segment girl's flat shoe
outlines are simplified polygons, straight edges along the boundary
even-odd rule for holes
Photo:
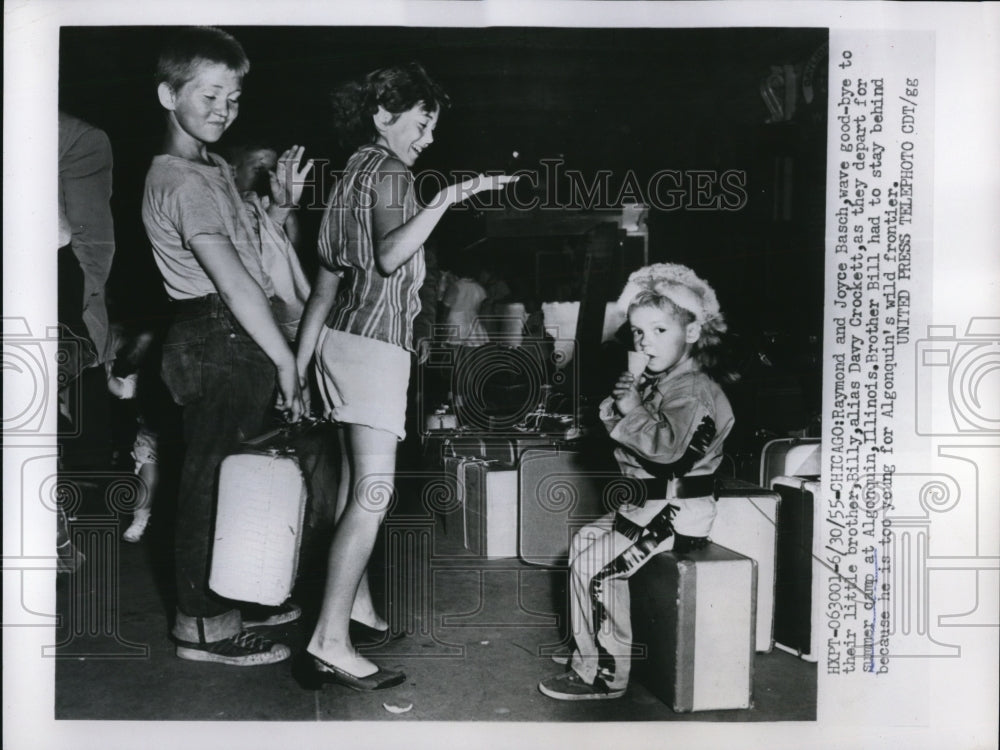
[[[352,644],[356,646],[361,646],[379,644],[388,641],[394,641],[404,637],[405,634],[401,632],[393,634],[388,630],[382,631],[351,619],[349,626],[349,634]]]
[[[405,682],[407,676],[402,672],[379,668],[378,672],[362,677],[358,677],[313,656],[307,652],[300,655],[293,664],[293,676],[302,688],[309,690],[320,690],[325,684],[337,684],[362,692],[367,692],[395,687]]]

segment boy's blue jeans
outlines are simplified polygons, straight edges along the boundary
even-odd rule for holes
[[[182,641],[211,642],[236,634],[243,627],[240,615],[233,602],[214,595],[207,587],[216,507],[218,470],[221,462],[245,440],[263,432],[273,400],[276,375],[273,363],[238,323],[217,294],[174,304],[175,317],[163,345],[161,374],[175,401],[182,406],[185,449],[176,510],[175,567],[178,612],[173,634]]]

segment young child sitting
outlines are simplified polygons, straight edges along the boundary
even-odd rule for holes
[[[716,512],[712,476],[721,461],[723,443],[734,423],[731,407],[720,387],[702,369],[714,365],[712,351],[726,327],[713,289],[687,267],[675,264],[657,264],[633,272],[618,303],[628,314],[638,366],[620,376],[610,397],[600,404],[600,415],[617,447],[614,454],[623,474],[639,481],[637,502],[625,505],[580,530],[570,549],[571,621],[575,643],[570,657],[552,657],[559,663],[569,662],[569,670],[539,682],[541,693],[559,700],[609,699],[623,696],[628,683],[632,652],[629,590],[627,579],[655,554],[666,550],[687,551],[705,546]],[[649,359],[640,371],[644,354]]]

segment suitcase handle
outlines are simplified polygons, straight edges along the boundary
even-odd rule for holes
[[[317,418],[309,416],[303,418],[297,422],[284,424],[252,438],[245,440],[242,445],[246,448],[273,456],[290,455],[295,452],[290,445],[291,441],[310,429],[322,423],[333,423],[325,418]],[[275,442],[275,445],[268,447],[261,447]]]

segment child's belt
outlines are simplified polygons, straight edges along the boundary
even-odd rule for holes
[[[645,490],[645,498],[652,499],[682,499],[712,496],[716,494],[715,484],[716,480],[715,475],[701,475],[668,479],[658,478],[646,478],[633,480],[642,484]]]

